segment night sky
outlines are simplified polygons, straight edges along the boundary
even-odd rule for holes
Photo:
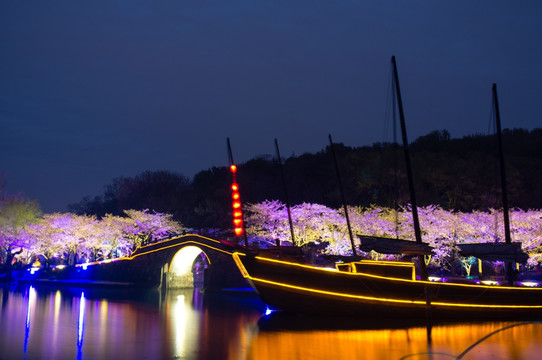
[[[390,140],[386,116],[390,77],[390,57],[396,54],[410,141],[433,130],[447,129],[453,137],[475,134],[488,134],[491,103],[491,84],[497,82],[503,128],[541,128],[542,80],[542,0],[498,1],[412,1],[226,0],[144,1],[2,0],[0,4],[0,169],[9,193],[20,193],[38,200],[44,212],[65,211],[68,204],[78,202],[86,195],[99,196],[114,177],[137,175],[146,170],[171,170],[192,178],[199,171],[228,164],[226,137],[230,137],[236,163],[274,152],[274,138],[278,140],[284,157],[322,150],[328,143],[327,134],[348,146],[361,146]]]

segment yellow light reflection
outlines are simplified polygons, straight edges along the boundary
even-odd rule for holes
[[[62,298],[61,293],[58,289],[55,293],[54,298],[54,302],[53,323],[53,343],[56,344],[58,336],[59,325],[59,321],[61,306],[61,300]]]
[[[173,323],[175,328],[175,355],[181,358],[185,358],[185,328],[187,319],[186,318],[185,299],[184,295],[178,295],[177,300],[174,307],[174,318],[175,318]]]
[[[542,344],[539,340],[542,336],[542,323],[487,323],[485,324],[473,324],[436,326],[429,330],[424,327],[400,329],[365,330],[336,330],[332,331],[320,330],[259,332],[252,340],[248,358],[261,360],[326,359],[354,360],[363,359],[465,359],[537,359],[542,350]]]
[[[101,300],[99,303],[99,316],[100,322],[99,320],[100,328],[100,338],[102,342],[102,343],[106,342],[108,334],[107,328],[108,329],[109,328],[108,324],[109,314],[109,305],[107,300]]]
[[[200,323],[201,315],[198,311],[194,310],[192,305],[194,298],[194,289],[183,289],[181,290],[174,290],[169,292],[167,301],[171,306],[168,312],[168,321],[170,324],[171,337],[173,341],[172,355],[176,358],[192,358],[200,349]]]

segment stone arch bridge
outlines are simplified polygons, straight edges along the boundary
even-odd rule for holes
[[[128,257],[86,264],[78,265],[73,275],[76,279],[112,283],[116,282],[144,287],[178,288],[201,287],[218,290],[223,289],[237,289],[250,287],[239,271],[232,258],[232,253],[236,251],[246,252],[245,248],[226,241],[213,239],[198,235],[184,235],[139,247]]]

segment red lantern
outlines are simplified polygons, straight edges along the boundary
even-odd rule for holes
[[[242,214],[242,205],[240,201],[239,186],[236,181],[237,166],[233,164],[229,167],[233,177],[233,182],[231,186],[232,194],[232,200],[233,216],[234,232],[236,236],[241,236],[244,232]]]

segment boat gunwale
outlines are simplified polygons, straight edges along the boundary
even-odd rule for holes
[[[512,304],[494,304],[482,303],[484,304],[439,301],[430,301],[429,304],[426,300],[383,298],[358,294],[352,294],[341,292],[312,288],[285,283],[257,277],[250,275],[239,257],[247,255],[235,251],[233,257],[243,276],[253,283],[257,283],[264,288],[253,285],[258,292],[265,291],[272,291],[273,288],[282,291],[297,291],[306,295],[317,294],[333,298],[340,298],[346,301],[361,301],[360,304],[363,303],[376,305],[391,304],[395,307],[404,307],[413,306],[418,309],[426,309],[430,308],[439,309],[450,309],[458,311],[465,311],[469,309],[486,309],[489,311],[502,311],[507,312],[515,310],[538,310],[542,309],[542,305],[536,305],[522,304],[518,305]],[[352,276],[358,275],[381,278],[385,277],[359,273],[349,273],[331,270],[300,264],[290,263],[292,265],[321,271],[331,274],[348,274]],[[412,283],[438,285],[444,285],[447,283],[436,283],[428,281],[397,279],[405,282]],[[468,285],[470,286],[494,289],[512,289],[516,290],[520,288],[514,288],[490,286]],[[271,262],[286,263],[285,261],[254,256],[259,260],[270,260]],[[465,285],[463,284],[450,284],[453,285]]]
[[[508,290],[521,291],[538,291],[542,292],[542,288],[538,287],[530,287],[526,286],[522,287],[518,286],[485,285],[481,284],[471,284],[448,282],[440,282],[425,280],[414,280],[377,275],[361,272],[350,272],[342,271],[332,268],[326,268],[303,264],[281,260],[258,256],[254,256],[254,259],[277,263],[287,267],[295,267],[308,269],[314,271],[319,271],[331,274],[341,274],[337,276],[371,277],[371,278],[408,283],[422,284],[434,286],[457,287],[463,287],[481,289],[488,289],[492,291],[504,291]],[[245,253],[235,252],[232,255],[239,268],[240,259],[236,260],[239,255],[247,256]],[[239,269],[245,278],[247,273],[249,278],[251,276],[243,265],[243,270]],[[387,261],[388,263],[392,263],[391,261]]]

